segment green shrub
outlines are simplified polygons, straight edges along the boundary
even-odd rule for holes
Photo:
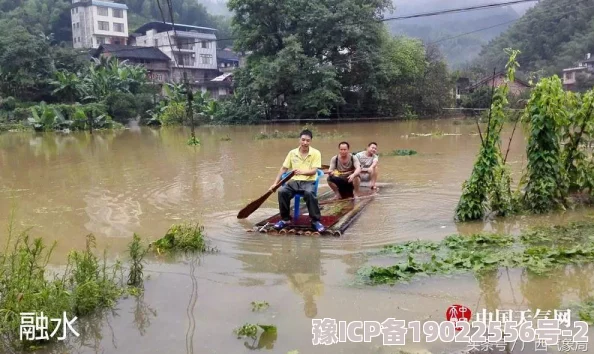
[[[5,98],[0,101],[0,110],[11,111],[12,111],[16,108],[17,102],[15,98],[11,96]]]
[[[164,126],[182,125],[184,121],[186,114],[186,105],[181,102],[170,102],[163,111],[159,118]]]
[[[133,94],[127,93],[114,93],[107,96],[105,102],[108,109],[108,114],[112,117],[118,122],[125,124],[131,119],[136,118],[137,114],[136,98]]]
[[[12,112],[12,119],[10,120],[19,121],[24,121],[28,119],[31,115],[30,110],[30,108],[18,107]]]

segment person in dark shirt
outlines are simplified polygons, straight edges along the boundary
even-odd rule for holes
[[[331,158],[329,170],[329,175],[327,180],[330,187],[336,194],[336,199],[341,199],[353,197],[357,198],[359,194],[360,176],[361,170],[360,163],[357,157],[350,153],[350,146],[348,142],[344,141],[339,144],[339,154]]]

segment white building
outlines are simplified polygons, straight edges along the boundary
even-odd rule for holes
[[[71,15],[72,22],[73,44],[73,48],[96,48],[101,44],[118,44],[123,45],[127,44],[128,35],[127,6],[123,4],[116,3],[111,0],[72,0]]]
[[[172,59],[172,80],[179,82],[183,79],[183,72],[186,72],[190,81],[194,83],[209,80],[219,75],[217,68],[216,29],[203,27],[179,24],[175,24],[175,28],[171,23],[155,22],[149,22],[138,28],[131,37],[131,45],[142,46],[152,46],[157,47],[168,56]]]
[[[570,90],[574,89],[578,78],[581,74],[585,79],[591,77],[594,72],[594,59],[591,55],[591,53],[587,53],[584,60],[582,60],[574,67],[563,69],[563,83],[565,88]]]

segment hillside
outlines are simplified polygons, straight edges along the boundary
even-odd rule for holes
[[[450,67],[457,68],[472,60],[476,59],[484,45],[507,29],[511,23],[500,25],[500,24],[518,19],[522,13],[526,10],[526,6],[516,7],[503,7],[436,16],[387,22],[392,34],[402,34],[421,39],[427,43],[437,42]],[[456,0],[447,2],[436,0],[418,0],[413,3],[403,0],[395,0],[396,11],[391,14],[387,14],[386,17],[392,17],[410,14],[480,5],[495,2],[491,0]],[[484,30],[480,30],[488,27],[494,27]],[[466,34],[474,31],[478,32]]]
[[[484,68],[495,68],[502,69],[506,61],[504,48],[511,47],[523,51],[518,59],[523,71],[528,72],[542,70],[545,75],[560,73],[563,68],[574,65],[576,61],[582,59],[585,54],[594,50],[594,3],[590,0],[543,0],[537,5],[531,9],[505,32],[486,45],[481,52],[479,58],[475,60],[475,64]]]

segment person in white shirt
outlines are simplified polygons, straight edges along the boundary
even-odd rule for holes
[[[361,170],[360,177],[362,182],[370,182],[370,189],[376,189],[376,183],[378,175],[378,163],[379,158],[377,154],[377,142],[372,142],[368,144],[367,149],[358,153],[355,155],[360,162]]]

